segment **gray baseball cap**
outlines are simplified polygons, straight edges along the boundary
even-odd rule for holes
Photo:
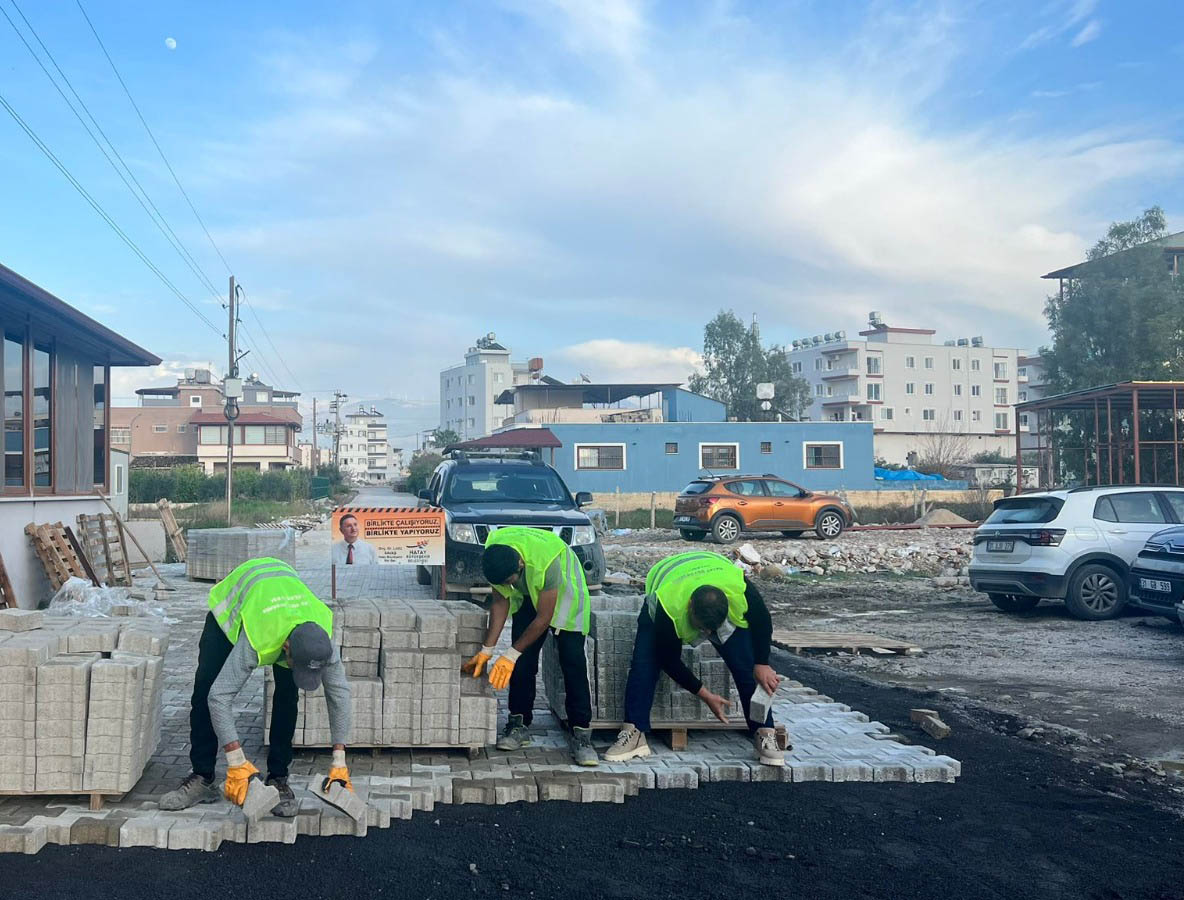
[[[288,640],[292,674],[298,688],[308,691],[316,690],[321,685],[324,668],[331,662],[334,652],[330,637],[321,626],[312,622],[306,622],[297,626],[290,632]]]

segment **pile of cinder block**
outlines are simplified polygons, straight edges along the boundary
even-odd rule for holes
[[[162,721],[163,659],[168,643],[168,628],[157,620],[126,618],[115,620],[48,616],[36,611],[0,609],[0,760],[0,793],[123,793],[133,788],[160,739]]]
[[[592,698],[594,721],[615,725],[623,721],[625,692],[636,634],[637,621],[644,597],[592,597],[591,631],[585,647]],[[682,725],[716,720],[704,703],[683,689],[663,673],[659,679],[651,714],[652,724]],[[707,689],[731,700],[733,715],[739,715],[739,698],[726,665],[709,641],[705,641],[696,646],[683,648],[682,659],[690,671],[702,680]],[[554,642],[548,641],[544,646],[541,665],[544,686],[550,708],[559,716],[565,717],[565,694],[563,678]]]
[[[188,546],[186,562],[188,579],[220,581],[242,563],[255,558],[272,557],[295,564],[295,542],[293,529],[260,529],[240,528],[190,529],[187,533]]]
[[[360,599],[334,601],[334,638],[350,681],[352,731],[348,742],[354,746],[448,746],[481,747],[496,738],[497,702],[486,677],[474,678],[461,674],[459,666],[481,648],[487,624],[487,612],[469,603],[461,601]],[[310,693],[301,691],[294,746],[323,747],[332,743],[323,689]],[[265,726],[269,727],[274,688],[271,669],[266,670]]]

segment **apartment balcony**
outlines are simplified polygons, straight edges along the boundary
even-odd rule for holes
[[[852,378],[856,378],[861,375],[861,371],[858,367],[842,368],[836,368],[829,370],[824,370],[821,379],[825,381],[830,381]]]
[[[827,399],[823,399],[822,406],[862,405],[865,402],[859,394],[852,394],[842,397],[834,397]]]

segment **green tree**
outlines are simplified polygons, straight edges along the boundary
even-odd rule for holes
[[[410,461],[407,485],[408,492],[415,494],[426,487],[436,466],[441,462],[442,458],[439,454],[424,452],[416,456]]]
[[[771,419],[779,412],[790,418],[800,418],[810,403],[809,383],[794,375],[784,347],[777,345],[763,347],[755,330],[746,326],[729,310],[722,310],[704,329],[703,372],[690,375],[689,389],[727,404],[728,415],[740,421],[758,421]],[[756,385],[763,382],[773,383],[775,391],[772,410],[764,412],[756,395]]]
[[[429,439],[430,445],[437,447],[441,449],[455,443],[460,442],[461,438],[454,430],[447,428],[437,428],[432,433]]]
[[[1166,234],[1165,216],[1159,207],[1153,207],[1131,222],[1112,223],[1107,233],[1089,252],[1089,263],[1076,278],[1066,280],[1064,292],[1048,297],[1045,312],[1053,338],[1052,347],[1043,349],[1049,382],[1059,391],[1069,391],[1129,380],[1174,380],[1184,375],[1184,288],[1170,274],[1159,245],[1152,243]]]

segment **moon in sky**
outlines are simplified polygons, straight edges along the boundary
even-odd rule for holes
[[[175,39],[171,37],[167,37],[165,40],[165,46],[170,50],[175,50],[177,46],[177,43]]]

